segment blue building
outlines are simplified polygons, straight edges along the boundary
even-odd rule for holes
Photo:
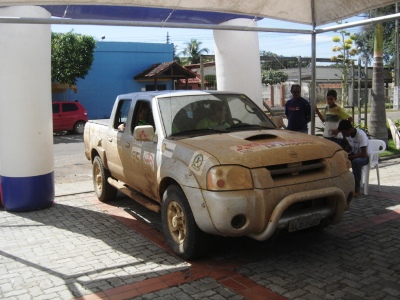
[[[83,104],[87,111],[89,119],[96,119],[109,118],[113,104],[117,95],[122,94],[152,89],[153,82],[137,81],[132,78],[154,64],[173,61],[174,45],[172,44],[139,43],[117,42],[105,42],[101,41],[96,44],[96,48],[94,54],[94,60],[91,69],[85,78],[78,80],[76,85],[77,89],[76,93],[71,89],[61,93],[53,94],[52,101],[73,101],[77,100]],[[171,81],[163,82],[165,89],[173,89]]]

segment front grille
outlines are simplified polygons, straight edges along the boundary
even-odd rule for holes
[[[329,202],[327,197],[322,197],[324,198],[313,199],[305,201],[299,202],[294,203],[288,207],[285,211],[283,215],[292,213],[296,212],[298,213],[304,211],[306,211],[312,209],[320,208],[329,206]]]
[[[320,159],[316,160],[312,160],[300,162],[283,164],[271,166],[266,167],[269,172],[270,172],[271,176],[274,180],[276,179],[307,174],[311,174],[313,173],[322,171],[325,167],[324,161]]]

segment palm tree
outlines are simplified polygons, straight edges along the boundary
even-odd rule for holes
[[[210,52],[208,48],[200,48],[202,42],[196,40],[196,39],[192,39],[188,42],[185,42],[184,45],[186,46],[184,50],[180,53],[186,58],[186,63],[189,64],[195,64],[200,63],[200,56],[205,53],[206,53]]]
[[[386,125],[386,114],[385,107],[384,88],[383,47],[383,28],[381,23],[377,23],[375,31],[374,46],[374,60],[373,69],[372,92],[371,108],[370,121],[370,128],[369,132],[372,137],[376,139],[384,140],[387,145],[388,139],[388,133]]]
[[[181,59],[178,55],[177,52],[178,46],[176,45],[174,45],[174,50],[173,54],[174,60],[175,62],[181,65]]]

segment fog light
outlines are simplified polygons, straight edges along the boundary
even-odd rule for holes
[[[243,214],[239,214],[239,215],[234,216],[231,221],[231,226],[236,229],[238,229],[242,227],[246,224],[247,221],[245,216]]]

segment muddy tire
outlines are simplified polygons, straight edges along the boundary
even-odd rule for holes
[[[109,171],[105,168],[100,157],[96,156],[93,161],[92,171],[94,188],[96,195],[100,201],[105,202],[109,201],[115,198],[117,193],[117,189],[108,183],[107,178],[111,176]]]
[[[163,196],[163,201],[161,207],[161,214],[163,230],[168,244],[176,255],[184,259],[193,259],[198,258],[206,254],[209,248],[209,243],[207,243],[208,235],[199,229],[195,221],[186,197],[182,190],[177,185],[173,185],[168,187]]]

